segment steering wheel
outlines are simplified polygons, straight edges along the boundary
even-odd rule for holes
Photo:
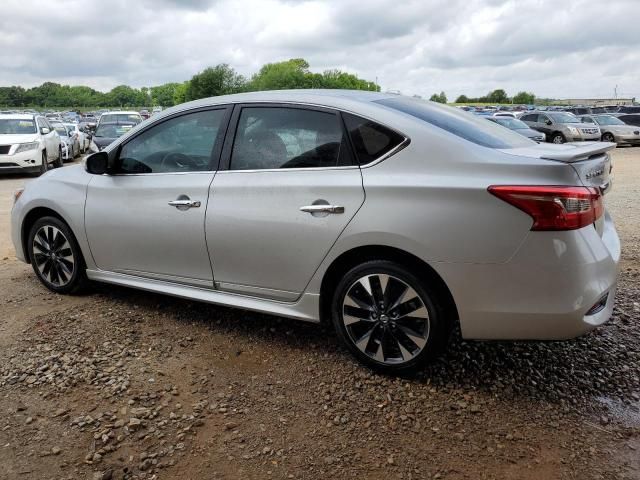
[[[198,167],[198,164],[190,157],[184,154],[177,152],[168,152],[162,159],[160,165],[161,169],[164,167],[183,169],[189,167]]]

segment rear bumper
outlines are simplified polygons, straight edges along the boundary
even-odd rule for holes
[[[602,238],[592,226],[578,230],[565,232],[531,232],[512,259],[505,264],[466,265],[438,264],[434,266],[450,288],[458,309],[463,338],[472,339],[518,339],[559,340],[579,336],[606,322],[612,316],[620,255],[620,243],[611,218],[606,214]],[[608,295],[604,308],[592,315],[586,314],[604,295]]]

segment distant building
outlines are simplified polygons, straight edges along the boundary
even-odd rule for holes
[[[558,100],[553,102],[562,105],[586,105],[590,106],[607,105],[633,105],[635,98],[602,98],[592,99],[585,98],[581,99],[566,99]]]

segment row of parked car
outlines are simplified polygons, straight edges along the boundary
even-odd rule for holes
[[[472,112],[484,116],[488,120],[506,127],[539,142],[545,141],[556,143],[587,141],[603,141],[616,143],[620,145],[640,145],[640,108],[633,106],[623,106],[615,113],[594,113],[594,110],[605,107],[578,107],[565,110],[552,109],[538,110],[496,110],[491,114]],[[635,108],[639,109],[639,113],[624,113]]]
[[[96,114],[79,115],[74,112],[51,112],[47,114],[11,112],[0,113],[0,173],[29,173],[42,174],[52,166],[62,166],[64,162],[69,161],[88,151],[98,152],[124,133],[143,121],[143,116],[137,111],[112,111]]]

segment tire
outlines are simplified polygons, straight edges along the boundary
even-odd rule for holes
[[[39,174],[41,175],[45,173],[46,173],[49,168],[48,161],[48,159],[46,151],[42,151],[42,163],[40,167],[40,171]]]
[[[551,137],[551,143],[560,144],[567,142],[565,137],[562,133],[556,132]]]
[[[58,158],[55,163],[55,166],[59,168],[64,166],[64,161],[61,147],[59,147],[59,151]]]
[[[87,286],[86,267],[82,253],[70,228],[62,221],[55,217],[47,216],[39,219],[34,223],[29,232],[27,247],[33,269],[40,281],[51,291],[62,294],[76,293],[82,290]]]
[[[615,139],[614,135],[608,132],[607,132],[602,135],[602,141],[605,142],[610,142],[615,143]]]
[[[396,373],[416,369],[435,357],[445,349],[451,328],[437,297],[428,285],[402,264],[385,260],[372,260],[356,266],[346,273],[335,288],[331,305],[332,321],[339,337],[348,350],[362,363],[376,370],[386,373]]]

